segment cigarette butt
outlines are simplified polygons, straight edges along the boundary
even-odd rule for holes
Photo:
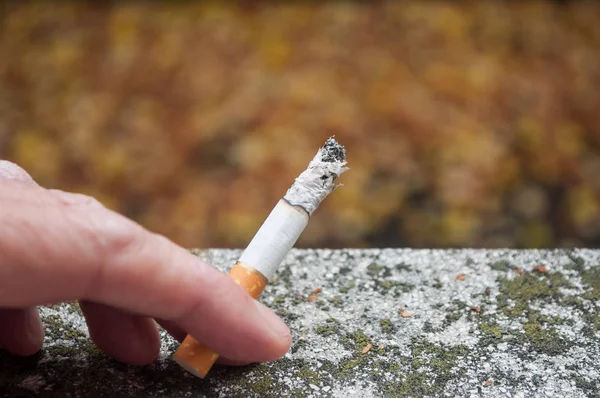
[[[340,185],[335,182],[339,176],[347,170],[345,149],[332,136],[318,151],[306,170],[302,172],[271,212],[228,275],[255,299],[259,297],[269,280],[273,278],[277,269],[291,249],[307,225],[310,217],[324,199]],[[218,354],[188,335],[173,355],[173,359],[183,368],[197,377],[204,378],[218,358]],[[317,298],[313,294],[312,302]]]
[[[192,336],[188,335],[174,354],[173,359],[182,367],[197,377],[204,378],[219,357],[217,353],[201,343],[195,340]],[[229,276],[256,300],[260,296],[267,284],[267,279],[261,273],[238,261],[230,271]]]

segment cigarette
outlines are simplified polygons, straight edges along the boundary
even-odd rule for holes
[[[255,299],[259,298],[269,280],[273,278],[278,267],[297,241],[309,222],[310,217],[328,195],[340,185],[336,183],[337,178],[347,170],[345,148],[336,141],[334,137],[330,137],[318,151],[306,170],[300,174],[282,199],[280,199],[240,257],[229,272],[229,276]],[[172,357],[183,368],[199,378],[205,377],[217,359],[219,355],[188,334]]]

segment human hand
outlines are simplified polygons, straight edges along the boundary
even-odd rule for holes
[[[252,298],[225,274],[210,266],[164,237],[150,232],[124,217],[104,207],[91,197],[44,188],[35,183],[25,171],[12,163],[0,160],[0,347],[16,355],[32,355],[42,347],[44,333],[36,306],[77,300],[86,320],[92,341],[107,354],[122,362],[139,365],[151,363],[158,355],[160,344],[156,321],[181,342],[187,333],[222,355],[219,363],[242,364],[274,360],[284,355],[291,345],[290,330],[271,310]]]

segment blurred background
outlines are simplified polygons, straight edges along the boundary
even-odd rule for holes
[[[0,20],[0,157],[20,164],[42,185],[92,195],[108,206],[187,247],[245,247],[277,201],[331,134],[346,146],[350,170],[340,180],[345,185],[325,200],[298,243],[298,247],[600,247],[600,7],[598,2],[442,2],[396,1],[350,2],[199,2],[125,2],[120,4],[81,2],[2,2]]]

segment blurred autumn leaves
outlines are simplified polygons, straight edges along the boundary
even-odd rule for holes
[[[330,134],[347,146],[350,170],[342,179],[344,186],[327,199],[301,238],[299,246],[443,246],[507,247],[599,246],[600,235],[600,6],[594,2],[577,2],[563,7],[549,2],[328,2],[235,3],[219,2],[127,2],[119,5],[57,2],[8,3],[0,18],[0,156],[21,164],[43,185],[92,194],[106,205],[187,247],[244,247],[275,204]]]

